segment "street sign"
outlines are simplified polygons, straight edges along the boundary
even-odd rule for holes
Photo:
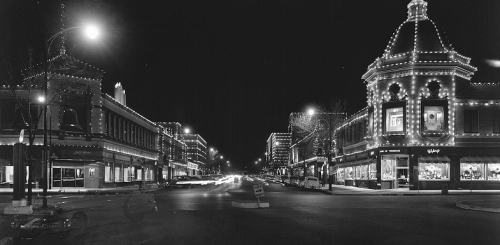
[[[261,184],[254,184],[253,186],[255,195],[258,199],[259,198],[264,196],[264,192],[263,185]]]

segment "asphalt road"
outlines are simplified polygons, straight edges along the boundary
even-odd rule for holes
[[[21,240],[26,244],[212,244],[216,245],[227,244],[235,245],[244,244],[420,244],[500,244],[500,214],[463,210],[454,206],[457,201],[480,199],[492,199],[500,201],[500,196],[452,196],[333,196],[313,191],[303,191],[295,188],[272,184],[264,187],[265,195],[261,200],[270,203],[270,209],[239,209],[231,206],[232,200],[254,200],[251,182],[241,181],[237,183],[229,183],[218,186],[199,186],[192,188],[163,189],[153,192],[157,203],[158,211],[146,214],[142,220],[109,219],[104,223],[88,227],[82,234],[72,234],[65,232],[57,232],[33,233],[30,239]],[[228,194],[227,189],[242,189],[246,191],[239,194]]]

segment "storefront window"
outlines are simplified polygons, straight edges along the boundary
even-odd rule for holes
[[[105,182],[111,182],[113,178],[112,177],[112,171],[110,166],[105,166]]]
[[[419,180],[449,180],[450,167],[449,163],[419,163]]]
[[[344,179],[345,175],[344,176],[345,169],[343,168],[339,168],[337,171],[337,181],[341,183],[344,183]]]
[[[354,176],[354,171],[353,167],[346,167],[345,170],[345,179],[348,180],[352,180]]]
[[[5,166],[5,182],[13,183],[14,181],[13,175],[14,176],[13,166]]]
[[[441,131],[443,130],[444,122],[444,118],[443,107],[441,106],[425,106],[424,108],[424,112],[423,117],[424,123],[423,127],[424,131]]]
[[[122,167],[120,166],[115,166],[115,182],[123,182],[123,176]]]
[[[133,180],[134,174],[134,167],[126,167],[124,170],[124,178],[125,182],[131,182]]]
[[[386,131],[389,132],[403,132],[404,120],[403,111],[403,107],[399,107],[397,108],[390,108],[386,110]]]
[[[360,167],[360,179],[366,180],[367,178],[368,180],[368,165],[363,165],[361,166]]]
[[[153,178],[152,179],[153,173],[153,171],[149,169],[145,172],[146,174],[146,179],[147,181],[151,181]]]
[[[397,159],[384,156],[383,157],[381,163],[381,170],[382,180],[393,180],[397,177],[395,177],[395,172],[396,160]]]
[[[361,179],[361,166],[356,166],[354,167],[355,171],[355,179]]]
[[[460,168],[461,175],[460,178],[462,180],[485,180],[485,164],[483,163],[461,163]]]
[[[376,163],[370,163],[369,166],[369,179],[376,179],[377,170],[376,165]]]
[[[488,166],[488,180],[500,180],[500,164],[498,163],[489,163]]]
[[[137,174],[137,180],[142,180],[142,170],[140,169],[138,169]]]

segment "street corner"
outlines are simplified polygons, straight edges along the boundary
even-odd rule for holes
[[[269,208],[270,206],[268,202],[260,202],[260,203],[256,201],[243,201],[239,200],[241,201],[232,201],[231,205],[234,207],[239,208],[250,209]]]
[[[456,206],[461,209],[477,211],[486,212],[500,213],[500,205],[497,201],[491,200],[478,200],[476,201],[462,201],[456,202]]]

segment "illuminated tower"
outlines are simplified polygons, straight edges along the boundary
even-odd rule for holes
[[[369,66],[367,71],[362,77],[367,83],[367,100],[368,106],[373,108],[372,116],[373,124],[373,138],[372,146],[454,146],[455,102],[456,95],[469,86],[471,77],[477,69],[469,64],[471,59],[462,55],[455,51],[439,32],[434,22],[427,15],[427,2],[423,0],[412,0],[408,5],[408,18],[396,30],[392,36],[382,56],[378,58]]]

